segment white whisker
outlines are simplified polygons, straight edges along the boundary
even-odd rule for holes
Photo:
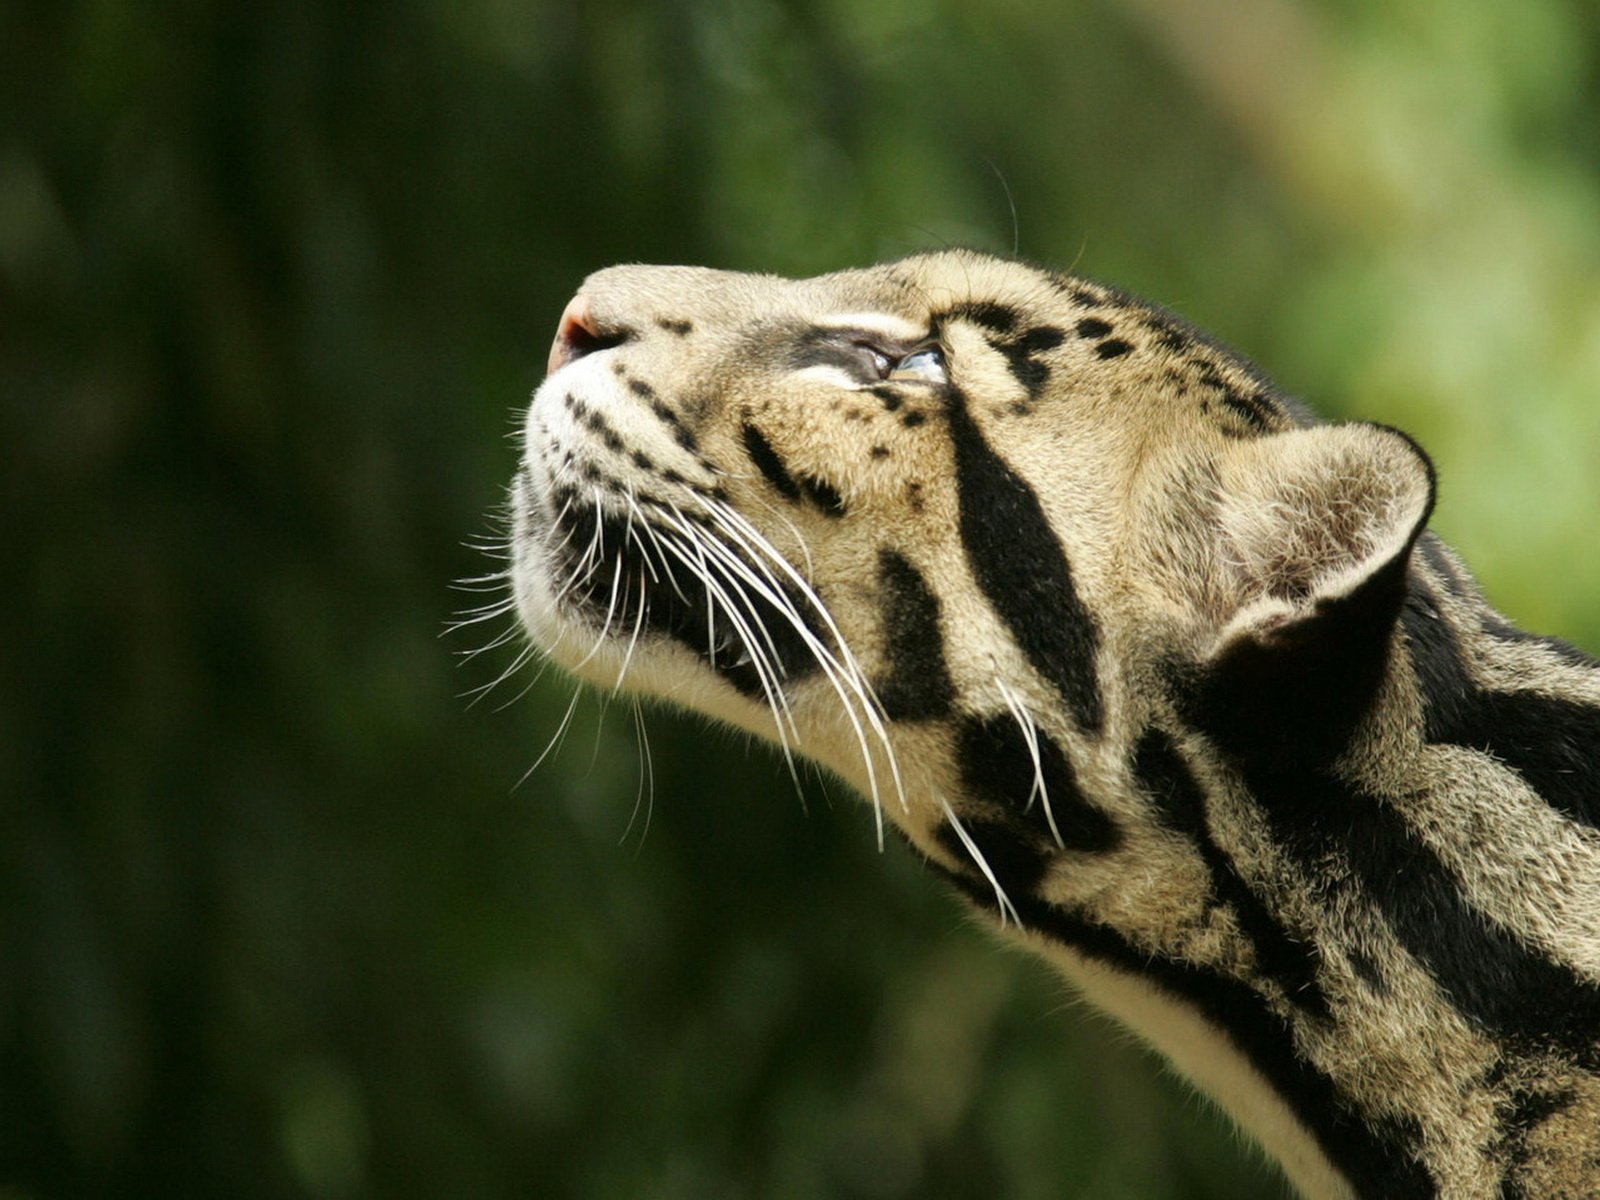
[[[1064,848],[1064,844],[1055,820],[1044,778],[1037,726],[1020,701],[1002,679],[997,675],[994,682],[1004,702],[1019,726],[1032,761],[1034,780],[1025,808],[1030,810],[1035,797],[1041,799],[1049,828],[1058,848]]]
[[[1023,928],[1020,916],[1005,892],[1003,887],[976,843],[965,829],[948,802],[941,796],[939,802],[943,811],[962,844],[994,890],[1000,915],[1000,925],[1004,927],[1008,914],[1018,928]]]
[[[575,688],[573,696],[555,732],[531,766],[521,775],[513,786],[511,791],[517,791],[538,768],[549,755],[563,740],[571,724],[579,700],[583,694],[583,688]]]

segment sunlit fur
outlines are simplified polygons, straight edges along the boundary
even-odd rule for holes
[[[1308,1196],[1478,1196],[1600,1195],[1600,670],[1571,647],[1518,632],[1488,608],[1459,562],[1424,529],[1435,496],[1432,465],[1408,437],[1377,425],[1321,425],[1240,359],[1160,310],[1098,285],[975,253],[940,253],[802,282],[689,268],[612,267],[582,284],[587,324],[565,344],[526,416],[524,461],[512,488],[511,578],[520,619],[551,659],[596,685],[658,695],[756,733],[839,772],[968,899],[1164,1053],[1261,1141]],[[899,374],[882,366],[934,346]]]

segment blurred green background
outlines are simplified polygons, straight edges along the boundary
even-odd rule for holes
[[[1444,481],[1437,526],[1466,551],[1499,603],[1523,623],[1600,649],[1600,10],[1580,0],[1225,0],[707,0],[100,3],[0,8],[0,1197],[1227,1197],[1279,1195],[1273,1174],[1204,1107],[1031,963],[995,947],[899,846],[876,852],[866,807],[819,778],[799,798],[772,754],[684,717],[647,713],[655,788],[635,816],[644,774],[632,711],[583,699],[563,748],[519,784],[568,706],[569,685],[525,666],[470,705],[517,657],[514,642],[458,664],[504,626],[440,636],[452,613],[483,601],[450,582],[497,569],[479,550],[514,464],[513,417],[537,383],[556,314],[586,271],[644,259],[807,274],[954,242],[1021,254],[1146,292],[1235,344],[1327,413],[1392,421],[1433,449]]]

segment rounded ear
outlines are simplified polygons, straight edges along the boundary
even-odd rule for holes
[[[1436,485],[1430,461],[1410,438],[1385,426],[1355,424],[1313,427],[1240,443],[1219,464],[1219,536],[1232,602],[1210,652],[1198,665],[1198,685],[1190,695],[1191,718],[1227,751],[1265,766],[1326,762],[1343,750],[1383,675],[1406,592],[1410,553],[1431,511]]]
[[[1312,618],[1328,603],[1355,592],[1396,559],[1406,557],[1432,511],[1436,478],[1430,461],[1414,441],[1399,431],[1375,424],[1315,426],[1236,444],[1218,464],[1220,541],[1234,607],[1219,640],[1223,645],[1252,629]]]

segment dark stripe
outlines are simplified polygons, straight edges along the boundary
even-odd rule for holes
[[[1291,1028],[1254,990],[1220,972],[1137,947],[1114,930],[1038,900],[1028,893],[1007,893],[1027,929],[1054,939],[1089,958],[1150,982],[1191,1007],[1218,1029],[1262,1076],[1307,1129],[1360,1196],[1421,1200],[1438,1195],[1436,1184],[1415,1156],[1421,1133],[1413,1122],[1367,1118],[1337,1088],[1330,1078],[1298,1054]],[[996,900],[986,880],[934,867],[978,906],[993,913]]]
[[[1571,819],[1600,829],[1600,708],[1573,700],[1532,692],[1507,692],[1482,689],[1469,674],[1460,648],[1426,587],[1417,582],[1403,618],[1407,645],[1424,699],[1426,739],[1431,743],[1454,745],[1487,753],[1518,773],[1549,805]]]
[[[1282,415],[1272,400],[1263,393],[1242,393],[1224,381],[1211,364],[1202,364],[1202,371],[1199,382],[1204,386],[1211,389],[1224,406],[1243,420],[1253,429],[1263,433],[1269,433],[1278,428],[1282,421]]]
[[[951,388],[946,408],[955,459],[961,539],[977,583],[1030,662],[1057,689],[1081,728],[1097,732],[1103,724],[1103,707],[1094,670],[1099,631],[1074,589],[1068,563],[1033,490],[994,453],[969,415],[965,399]]]
[[[1492,611],[1486,611],[1480,622],[1481,628],[1490,636],[1503,643],[1538,646],[1570,666],[1600,669],[1600,663],[1581,649],[1559,638],[1530,633],[1511,624]]]
[[[1351,896],[1377,907],[1398,939],[1468,1019],[1525,1053],[1558,1050],[1592,1071],[1600,1066],[1596,1043],[1600,1022],[1600,986],[1548,957],[1468,901],[1461,881],[1415,833],[1397,808],[1319,770],[1272,771],[1246,769],[1245,782],[1269,818],[1277,840],[1313,878],[1348,877]],[[1330,895],[1325,904],[1335,907],[1339,897]]]
[[[1282,927],[1235,869],[1232,861],[1210,835],[1206,795],[1168,734],[1151,728],[1138,742],[1133,761],[1134,774],[1168,826],[1194,844],[1206,866],[1215,900],[1231,908],[1241,931],[1253,947],[1257,966],[1280,985],[1288,999],[1314,1016],[1327,1017],[1331,1008],[1316,978],[1319,955],[1312,941],[1295,939]]]
[[[790,501],[799,501],[801,493],[799,487],[789,473],[785,465],[768,440],[754,425],[746,423],[742,428],[742,438],[745,449],[752,462],[775,490]]]
[[[947,715],[955,692],[944,659],[939,602],[920,573],[908,560],[890,549],[879,550],[878,580],[882,595],[882,615],[888,674],[875,688],[886,715],[893,720],[928,720]]]
[[[1064,849],[1097,854],[1115,849],[1121,842],[1120,830],[1104,811],[1090,803],[1079,788],[1071,763],[1051,737],[1035,729],[1040,771],[1048,802],[1033,796],[1036,780],[1034,760],[1021,726],[1010,712],[964,720],[958,728],[956,758],[964,793],[971,798],[987,801],[1030,819],[1034,838],[1042,832],[1054,846],[1049,820],[1052,816]]]
[[[1010,306],[992,302],[967,302],[951,308],[934,319],[934,326],[947,319],[963,319],[979,325],[993,332],[1002,334],[1009,333],[1018,323],[1019,315],[1016,309]]]

